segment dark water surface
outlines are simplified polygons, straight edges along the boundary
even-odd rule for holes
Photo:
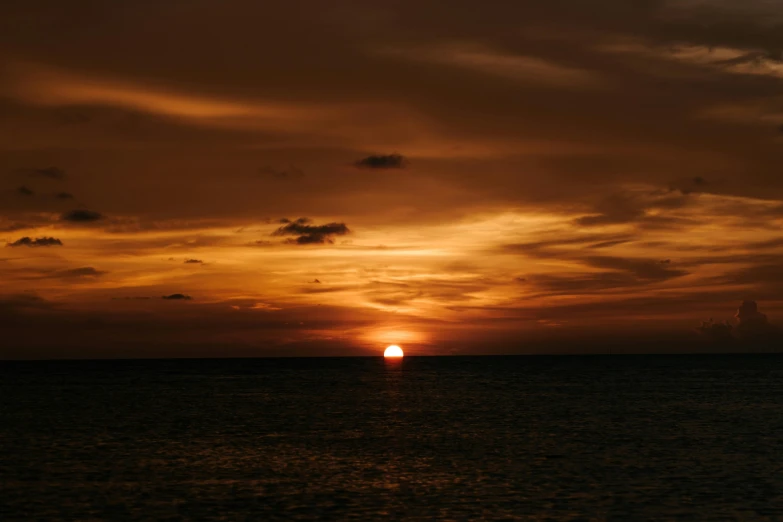
[[[372,358],[0,363],[0,520],[371,520],[375,519],[666,520],[783,520],[783,356],[716,356],[473,357],[409,358],[395,364]]]

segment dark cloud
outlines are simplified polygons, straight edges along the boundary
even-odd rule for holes
[[[700,334],[706,338],[713,341],[729,341],[733,339],[732,330],[733,332],[733,327],[730,323],[721,321],[715,323],[712,318],[707,321],[703,321],[701,325],[696,329]]]
[[[582,234],[582,235],[522,243],[510,244],[502,247],[502,251],[513,252],[518,252],[532,254],[543,253],[559,247],[572,246],[578,246],[591,249],[597,249],[606,248],[633,241],[633,236],[626,234]]]
[[[314,279],[314,280],[310,282],[316,284],[321,284],[321,281],[318,279]]]
[[[750,300],[742,302],[737,311],[735,317],[738,322],[737,329],[737,333],[741,339],[748,340],[753,340],[766,337],[774,333],[774,329],[770,324],[766,314],[759,312],[757,302]]]
[[[183,262],[186,264],[203,264],[203,261],[199,259],[187,259]]]
[[[406,158],[399,154],[393,153],[395,154],[383,155],[371,155],[357,161],[355,165],[360,168],[377,169],[385,169],[404,168],[408,163]]]
[[[517,281],[529,284],[546,295],[569,295],[599,293],[608,290],[639,286],[649,283],[629,274],[620,272],[599,272],[597,273],[574,273],[562,275],[542,274],[534,274],[524,277],[518,277]]]
[[[51,273],[49,277],[58,278],[71,278],[94,277],[105,275],[108,272],[95,269],[94,267],[81,267],[72,269],[60,270]]]
[[[546,295],[590,294],[599,293],[609,290],[634,287],[640,287],[683,276],[689,273],[684,270],[669,268],[669,263],[646,259],[636,259],[605,256],[589,256],[584,258],[576,258],[585,265],[606,270],[601,272],[584,272],[564,274],[531,274],[516,278],[518,282],[528,284]]]
[[[26,196],[30,196],[34,195],[34,191],[26,186],[23,185],[17,188],[17,192],[21,195]]]
[[[59,192],[54,195],[58,199],[72,199],[74,198],[73,194],[66,192]]]
[[[720,321],[716,322],[711,318],[701,324],[697,331],[708,339],[715,341],[726,341],[737,339],[745,343],[765,343],[777,338],[780,334],[779,330],[769,322],[766,314],[760,312],[756,301],[750,300],[745,300],[740,305],[734,317],[736,328],[728,321]]]
[[[289,220],[284,218],[279,221],[285,225],[276,230],[272,235],[277,236],[299,236],[294,239],[290,239],[289,242],[302,245],[315,244],[333,243],[333,237],[348,234],[350,231],[344,223],[331,223],[323,225],[311,225],[311,220],[307,218],[300,218],[294,221]]]
[[[642,218],[645,214],[645,210],[638,205],[637,201],[627,195],[619,194],[615,194],[606,198],[597,204],[595,208],[596,213],[591,215],[585,216],[577,219],[576,223],[585,227],[603,225],[627,223]]]
[[[305,177],[304,171],[294,166],[289,166],[288,168],[278,169],[268,166],[260,168],[258,172],[261,177],[282,180],[299,180]]]
[[[642,280],[664,280],[684,276],[689,273],[685,270],[670,268],[668,263],[653,260],[643,259],[625,258],[606,256],[591,256],[581,259],[585,263],[596,268],[611,269],[627,272]]]
[[[63,243],[59,239],[52,237],[44,237],[35,239],[25,236],[12,243],[7,244],[8,247],[21,247],[19,246],[36,247],[63,246]]]
[[[0,232],[13,232],[26,229],[32,228],[34,227],[27,223],[13,222],[0,222]]]
[[[432,300],[447,301],[450,307],[476,299],[474,294],[488,290],[494,284],[480,277],[468,278],[462,281],[455,281],[434,277],[420,282],[412,283],[377,280],[370,281],[365,287],[362,292],[367,299],[373,302],[388,306],[398,306],[407,305],[419,300]]]
[[[14,315],[19,312],[34,310],[35,311],[45,311],[52,310],[56,308],[55,304],[50,301],[46,300],[35,294],[28,293],[18,294],[0,296],[0,316]]]
[[[668,193],[664,191],[637,194],[615,193],[599,201],[593,208],[593,214],[578,218],[574,221],[578,226],[588,227],[605,225],[626,224],[635,223],[648,227],[665,227],[678,224],[683,221],[670,216],[664,215],[660,212],[650,213],[651,210],[671,210],[683,208],[691,202],[687,195],[696,191],[692,181],[683,188],[671,186]]]
[[[705,258],[703,262],[748,263],[754,263],[749,266],[729,272],[716,278],[716,282],[721,282],[731,285],[750,285],[755,286],[760,290],[766,290],[778,293],[783,292],[783,263],[779,261],[780,254],[760,254],[755,256],[743,255],[736,255],[723,257]]]
[[[162,296],[162,299],[167,300],[192,300],[191,296],[179,293],[174,293],[176,294],[173,294]]]
[[[45,168],[40,168],[28,169],[25,171],[29,176],[45,178],[56,180],[62,180],[65,178],[66,174],[64,170],[60,168],[56,167],[47,167]]]
[[[585,248],[596,249],[608,248],[631,242],[631,239],[620,239],[618,240],[606,241],[585,246],[587,247]]]
[[[670,191],[679,191],[682,195],[686,195],[703,192],[708,185],[710,185],[706,178],[699,176],[695,176],[670,185]]]
[[[301,290],[302,293],[307,294],[320,294],[337,293],[345,291],[349,287],[342,285],[340,286],[326,286],[328,287],[321,286],[317,286],[303,287]]]
[[[76,209],[62,214],[60,220],[75,223],[87,223],[99,221],[105,217],[101,214],[90,210]]]

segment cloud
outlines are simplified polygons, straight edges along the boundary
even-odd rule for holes
[[[35,228],[32,224],[28,223],[24,223],[13,221],[7,221],[0,217],[0,232],[13,232],[26,229]]]
[[[718,341],[725,341],[736,339],[748,342],[768,341],[780,334],[779,330],[769,322],[766,314],[760,312],[756,301],[746,300],[740,304],[734,318],[737,324],[735,328],[729,321],[722,321],[716,322],[711,318],[707,321],[702,322],[701,326],[696,329],[701,334],[711,340]]]
[[[36,168],[30,169],[25,170],[26,174],[33,177],[37,177],[46,178],[54,180],[62,180],[65,178],[66,174],[64,170],[60,168],[51,166],[53,167],[40,168]]]
[[[73,194],[66,192],[59,192],[54,195],[58,199],[72,199],[74,198]]]
[[[576,219],[576,224],[584,226],[591,226],[626,223],[637,220],[643,217],[645,213],[644,209],[640,207],[635,199],[626,194],[614,194],[605,198],[595,206],[596,213]]]
[[[60,220],[75,223],[87,223],[99,221],[105,217],[101,213],[88,210],[78,209],[63,213]]]
[[[316,284],[321,284],[321,281],[317,278],[310,282]]]
[[[371,155],[357,161],[355,165],[360,168],[375,169],[384,169],[405,168],[407,165],[407,159],[403,156],[394,152],[393,154],[383,155]]]
[[[783,79],[783,63],[775,54],[763,49],[743,48],[722,45],[676,44],[662,46],[638,40],[599,46],[599,50],[611,53],[636,55],[654,59],[674,61],[702,67],[719,73],[768,77],[772,78]]]
[[[279,221],[285,225],[276,230],[272,235],[275,236],[299,236],[288,241],[301,245],[316,244],[333,243],[333,237],[348,234],[350,231],[344,223],[330,223],[323,225],[310,225],[311,220],[307,218],[300,218],[292,222],[286,218]]]
[[[574,260],[590,267],[606,270],[598,272],[578,272],[555,274],[529,274],[515,278],[517,282],[534,288],[548,295],[589,294],[602,293],[607,290],[645,286],[688,275],[687,271],[670,267],[670,260],[661,260],[626,258],[606,256],[574,257]]]
[[[187,259],[183,262],[186,264],[203,264],[203,261],[198,259]]]
[[[35,239],[25,236],[12,243],[7,244],[8,247],[21,247],[19,246],[36,247],[63,246],[62,240],[52,237],[44,237]]]
[[[598,293],[602,293],[608,290],[641,286],[649,282],[635,277],[627,273],[614,271],[612,272],[575,273],[561,275],[543,274],[535,274],[517,278],[518,283],[530,285],[548,295],[580,295]]]
[[[261,167],[258,172],[261,177],[282,180],[298,180],[304,178],[305,174],[302,170],[294,166],[282,169],[276,169],[269,166]]]
[[[4,315],[13,314],[21,312],[33,310],[38,311],[47,311],[56,308],[55,304],[35,294],[28,293],[16,294],[0,296],[0,315]]]
[[[17,188],[17,192],[21,195],[26,196],[30,196],[34,195],[34,191],[26,186],[23,185]]]
[[[340,110],[353,107],[333,107],[287,103],[277,100],[262,101],[257,99],[233,99],[176,90],[162,86],[156,88],[142,82],[122,81],[111,78],[85,75],[27,62],[17,62],[6,65],[11,78],[7,90],[18,99],[31,104],[52,107],[101,106],[134,111],[222,128],[263,129],[283,132],[320,126],[327,122],[333,122]]]
[[[162,299],[167,300],[192,300],[191,296],[179,293],[174,293],[176,294],[173,294],[162,296]]]
[[[81,267],[72,269],[60,270],[51,273],[49,277],[58,278],[71,278],[94,277],[105,275],[108,272],[95,269],[94,267]]]
[[[399,57],[409,60],[452,66],[484,74],[498,76],[526,83],[547,85],[568,88],[590,88],[602,85],[602,79],[595,73],[586,69],[565,66],[543,58],[498,51],[481,45],[468,43],[454,43],[420,48],[382,49],[383,54]]]
[[[684,207],[690,203],[689,194],[695,192],[707,182],[701,177],[696,177],[679,187],[671,186],[668,193],[664,190],[655,191],[651,190],[641,190],[621,192],[609,195],[598,202],[593,209],[593,213],[576,219],[575,224],[585,227],[638,223],[650,227],[664,227],[674,225],[680,220],[663,212]]]
[[[679,191],[681,194],[686,195],[703,192],[706,187],[710,184],[703,176],[695,176],[679,182],[671,184],[669,189],[672,191]]]
[[[708,321],[703,321],[701,325],[696,329],[700,334],[709,339],[715,341],[729,341],[733,339],[732,333],[733,327],[730,323],[721,321],[715,322],[711,319]]]
[[[765,126],[773,125],[777,127],[783,132],[783,99],[779,96],[759,96],[751,99],[725,101],[703,109],[699,114],[702,118],[717,120],[728,123],[750,123],[761,124]]]
[[[634,240],[633,236],[626,234],[581,234],[574,236],[567,236],[551,239],[504,245],[500,248],[504,251],[513,252],[520,252],[530,254],[539,253],[539,254],[554,248],[573,246],[592,249],[600,249],[627,243]]]
[[[734,317],[738,320],[737,332],[741,339],[752,340],[767,336],[775,332],[769,322],[766,314],[759,312],[757,302],[750,300],[742,302]]]
[[[670,268],[669,263],[646,259],[623,258],[619,257],[603,256],[590,256],[582,259],[586,264],[598,268],[618,270],[627,272],[642,280],[664,280],[683,276],[688,274],[688,272],[680,269]]]

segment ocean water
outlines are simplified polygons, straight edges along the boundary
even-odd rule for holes
[[[377,358],[208,360],[0,363],[0,518],[4,520],[619,520],[783,520],[783,356],[717,356],[409,357],[393,364]]]

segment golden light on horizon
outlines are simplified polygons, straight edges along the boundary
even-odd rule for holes
[[[401,358],[405,355],[402,350],[399,346],[395,345],[390,345],[385,349],[384,354],[384,358]]]

